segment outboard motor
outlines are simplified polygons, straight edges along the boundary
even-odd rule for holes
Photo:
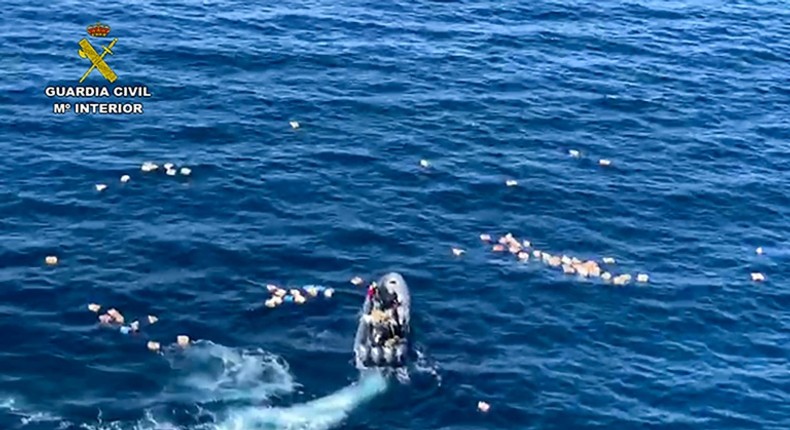
[[[357,355],[359,362],[363,364],[367,362],[369,359],[369,354],[370,352],[367,347],[363,345],[359,345],[357,348]]]
[[[382,351],[380,347],[373,347],[371,350],[370,358],[374,364],[380,364],[382,361],[382,355],[383,355]]]
[[[395,352],[394,348],[390,346],[386,346],[385,348],[384,346],[384,358],[386,362],[386,363],[391,365],[395,364],[394,359],[395,361]]]
[[[396,346],[395,356],[397,365],[405,362],[407,351],[407,346],[403,344]]]

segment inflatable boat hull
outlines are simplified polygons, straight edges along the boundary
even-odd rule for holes
[[[396,273],[390,273],[381,277],[378,283],[378,288],[386,288],[391,292],[397,293],[400,303],[398,314],[402,330],[402,336],[397,344],[389,346],[378,346],[374,344],[371,325],[362,318],[371,312],[373,305],[371,298],[367,296],[363,305],[359,324],[354,343],[354,349],[357,368],[384,367],[398,367],[405,366],[409,349],[410,319],[410,296],[408,287],[402,276]]]

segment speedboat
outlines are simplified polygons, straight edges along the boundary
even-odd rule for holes
[[[376,285],[371,287],[363,304],[358,328],[354,342],[354,349],[357,368],[386,367],[395,368],[405,366],[409,349],[410,319],[410,296],[408,287],[402,276],[397,273],[388,273],[381,277]]]

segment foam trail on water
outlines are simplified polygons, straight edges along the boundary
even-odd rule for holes
[[[19,420],[19,425],[13,427],[14,429],[26,427],[31,424],[42,423],[47,423],[50,428],[52,423],[61,422],[60,418],[46,411],[38,411],[28,410],[28,408],[23,405],[19,405],[16,399],[11,397],[0,399],[0,411],[5,412]],[[2,419],[2,414],[0,414],[0,419]]]
[[[220,401],[226,402],[235,401],[261,401],[277,395],[291,393],[298,385],[294,380],[286,363],[276,356],[261,349],[247,350],[231,348],[208,341],[198,341],[185,350],[168,356],[172,368],[177,376],[168,390],[171,397],[183,401],[188,399],[195,402]]]
[[[48,430],[313,430],[327,430],[337,427],[356,408],[385,391],[387,387],[387,379],[379,370],[361,374],[358,381],[331,394],[308,402],[286,407],[255,406],[281,395],[293,393],[298,386],[286,362],[279,357],[260,349],[231,348],[208,341],[200,341],[185,349],[173,348],[166,351],[164,358],[169,361],[174,375],[165,390],[147,403],[139,405],[145,416],[133,421],[103,419],[101,411],[94,422],[73,423],[66,419],[33,410],[23,412],[19,401],[13,397],[4,398],[0,395],[0,419],[3,412],[19,419],[18,425],[6,430],[38,430],[42,424]],[[198,412],[188,412],[190,417],[187,421],[173,413],[172,406],[189,404]]]
[[[316,399],[309,402],[288,407],[269,408],[263,409],[250,407],[229,413],[228,418],[216,427],[217,430],[327,430],[336,426],[342,422],[352,410],[387,390],[387,379],[378,371],[361,374],[359,381],[322,398]]]

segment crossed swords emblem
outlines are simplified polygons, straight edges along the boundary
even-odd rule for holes
[[[117,76],[104,60],[104,57],[108,54],[113,55],[112,49],[118,40],[117,38],[113,39],[108,46],[100,46],[104,49],[100,56],[87,39],[83,38],[79,43],[81,50],[78,51],[81,58],[87,58],[91,61],[92,65],[82,76],[79,82],[82,83],[94,69],[98,69],[102,76],[112,84],[117,78]]]

